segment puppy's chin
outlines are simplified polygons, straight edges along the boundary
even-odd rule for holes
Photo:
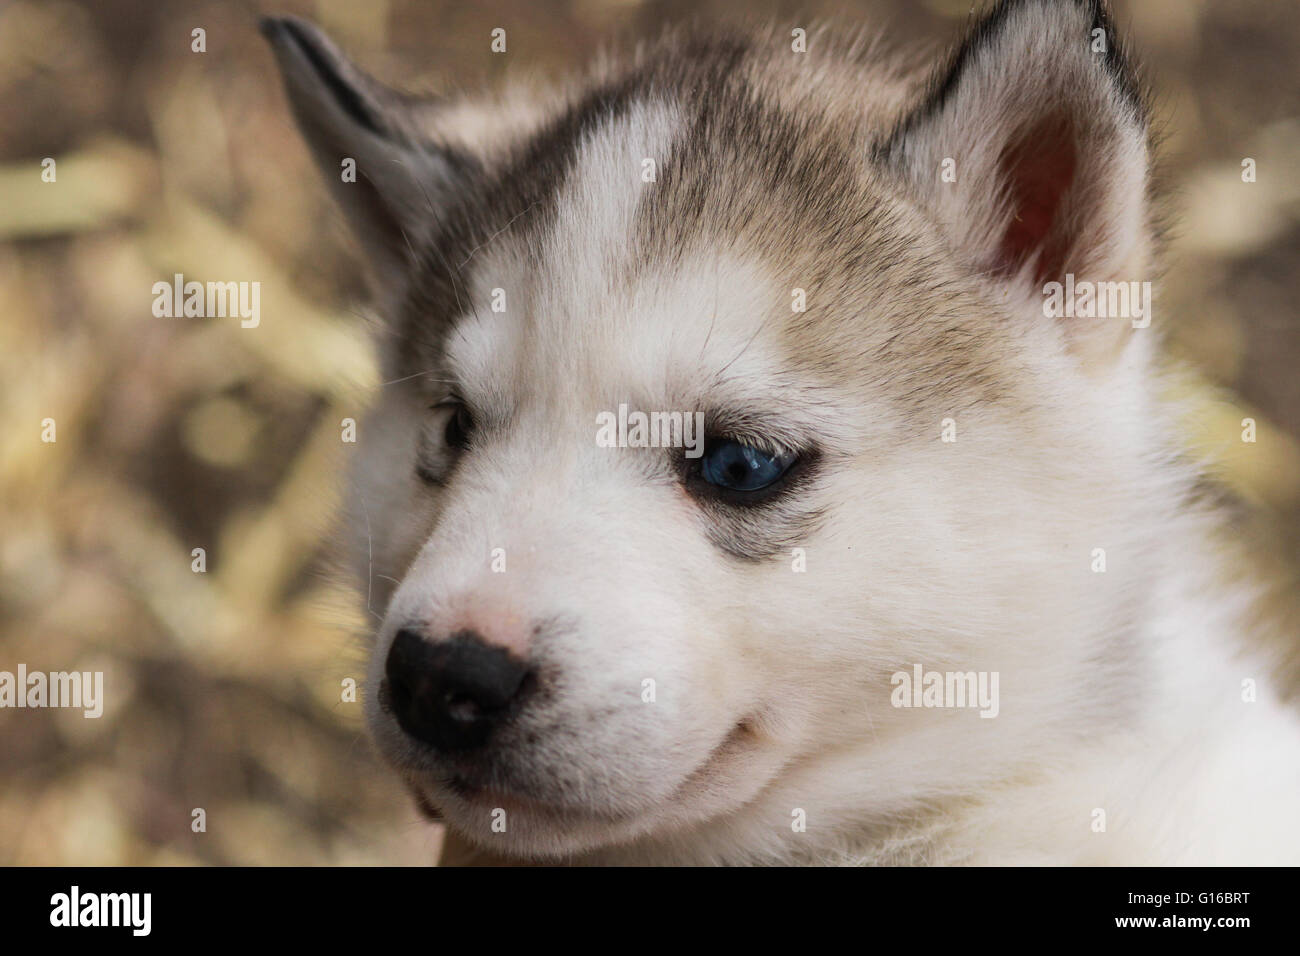
[[[783,761],[749,720],[741,720],[701,764],[684,770],[677,784],[666,797],[649,800],[634,794],[622,794],[618,803],[586,804],[554,802],[522,791],[476,783],[463,777],[407,778],[421,812],[430,819],[445,823],[461,840],[486,853],[519,862],[561,862],[581,854],[610,849],[695,826],[742,807],[778,773]]]
[[[535,799],[486,788],[468,792],[463,788],[440,787],[431,788],[428,796],[419,798],[418,804],[436,809],[437,816],[461,841],[484,853],[514,862],[543,861],[557,862],[571,856],[608,846],[626,840],[630,828],[635,830],[635,816],[615,817],[566,806],[551,805]]]

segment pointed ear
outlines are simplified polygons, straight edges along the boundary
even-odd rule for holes
[[[465,153],[433,142],[424,130],[438,104],[402,95],[378,83],[349,62],[324,33],[305,21],[289,17],[262,19],[261,29],[273,48],[295,118],[331,190],[367,254],[376,282],[391,290],[407,280],[412,251],[437,223],[438,211],[473,161]],[[345,160],[355,161],[355,176],[345,171]]]
[[[975,268],[1004,278],[1026,294],[1039,293],[1043,284],[1073,272],[1080,280],[1111,281],[1144,279],[1151,242],[1147,197],[1148,133],[1142,99],[1102,0],[1004,0],[974,26],[949,63],[936,75],[922,104],[901,121],[876,156],[905,179],[937,216],[958,254],[967,256]]]

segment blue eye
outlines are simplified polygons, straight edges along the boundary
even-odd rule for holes
[[[792,452],[771,454],[733,440],[722,440],[708,444],[701,460],[701,476],[710,484],[735,491],[750,492],[761,490],[773,484],[784,475],[795,462],[797,455]]]

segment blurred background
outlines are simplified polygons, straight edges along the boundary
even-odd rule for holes
[[[605,39],[653,31],[684,17],[863,23],[904,43],[944,45],[970,13],[966,0],[777,3],[734,0],[595,0],[160,2],[156,0],[0,1],[0,670],[103,670],[108,691],[102,719],[67,710],[0,710],[0,864],[431,863],[440,834],[418,822],[406,793],[369,753],[358,703],[343,700],[343,681],[362,676],[364,614],[330,569],[331,516],[338,498],[339,420],[359,415],[378,380],[366,345],[360,265],[291,122],[256,16],[293,12],[320,21],[360,63],[384,80],[431,92],[521,74],[557,74],[578,65]],[[1300,7],[1280,0],[1132,0],[1115,4],[1118,21],[1147,68],[1163,130],[1164,183],[1175,227],[1167,275],[1156,311],[1188,410],[1185,438],[1241,503],[1232,532],[1251,549],[1246,572],[1267,584],[1269,608],[1292,623],[1300,534]],[[259,280],[262,325],[245,331],[236,319],[154,318],[152,284],[182,272],[187,280]],[[1285,622],[1275,633],[1294,683],[1297,641]],[[509,53],[490,54],[489,33],[505,27]],[[1241,418],[1258,421],[1257,443],[1240,442]],[[206,53],[191,52],[192,29],[206,30]],[[43,158],[56,160],[56,183],[41,182]],[[1257,182],[1242,183],[1242,159],[1255,159]],[[207,832],[191,831],[193,809],[206,810]],[[193,548],[206,550],[206,572],[192,571]],[[41,441],[45,418],[55,419],[56,442]]]

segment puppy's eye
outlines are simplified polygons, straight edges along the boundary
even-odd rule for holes
[[[450,400],[443,403],[438,407],[451,409],[444,434],[445,441],[448,446],[460,450],[464,450],[468,447],[474,424],[471,413],[465,404],[457,400]]]
[[[779,480],[793,465],[799,456],[793,452],[769,453],[729,439],[709,443],[701,459],[700,476],[711,485],[737,492],[753,492],[767,488]]]
[[[443,485],[460,454],[469,445],[474,427],[473,417],[463,402],[453,398],[430,406],[431,416],[419,436],[415,467],[415,473],[423,481],[434,486]],[[439,429],[443,438],[439,442]]]

